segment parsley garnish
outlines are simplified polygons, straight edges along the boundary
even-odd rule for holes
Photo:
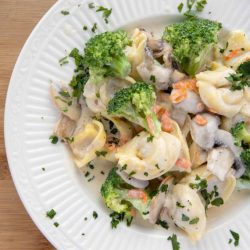
[[[96,211],[95,212],[94,210],[92,215],[94,219],[97,219],[98,217],[98,215]]]
[[[53,219],[55,217],[56,213],[57,212],[53,209],[49,210],[51,211],[47,211],[46,215],[48,216],[46,217],[50,217],[48,218]]]
[[[45,169],[46,168],[42,167],[42,171],[45,171]]]
[[[230,232],[234,240],[234,246],[238,246],[239,245],[240,235],[232,230],[230,230]],[[230,239],[231,241],[229,241],[229,245],[230,243],[231,245],[232,239]]]
[[[144,215],[145,215],[149,214],[149,211],[145,212],[141,213]]]
[[[161,169],[160,168],[158,164],[155,164],[155,166],[157,169]]]
[[[178,6],[178,11],[181,13],[184,6],[183,2],[182,4],[181,2]]]
[[[250,60],[246,62],[241,64],[238,69],[236,73],[237,74],[230,74],[230,76],[226,77],[227,80],[232,83],[231,88],[232,91],[241,90],[245,88],[246,87],[250,87]]]
[[[85,173],[85,177],[88,177],[90,174],[88,171]]]
[[[94,24],[91,29],[92,32],[95,33],[97,29],[97,23],[94,23]]]
[[[111,225],[112,229],[117,228],[117,225],[124,220],[125,215],[124,211],[123,213],[112,212],[114,213],[112,213],[109,215],[112,219],[111,221]]]
[[[191,219],[189,217],[184,214],[182,214],[182,221],[189,221]]]
[[[126,170],[127,166],[127,165],[126,163],[123,167],[122,165],[121,171]]]
[[[54,226],[57,227],[59,226],[59,223],[58,222],[54,222]]]
[[[161,185],[159,190],[161,191],[159,192],[165,192],[165,194],[168,190],[168,185],[167,184],[163,184]]]
[[[108,23],[108,19],[110,16],[112,12],[112,8],[110,9],[106,8],[102,6],[99,6],[97,10],[95,11],[98,12],[102,12],[102,15],[106,23]]]
[[[85,24],[83,27],[84,32],[85,31],[89,29],[88,28]]]
[[[144,175],[147,176],[148,176],[148,172],[144,172]]]
[[[148,138],[147,136],[147,142],[152,142],[154,138],[153,134],[152,136],[151,134]]]
[[[225,48],[221,48],[220,51],[221,54],[223,54],[228,47],[229,43],[227,41]]]
[[[88,6],[90,9],[94,9],[95,7],[94,3],[92,2],[88,4]]]
[[[155,75],[151,75],[150,78],[150,82],[151,80],[154,84],[156,81],[156,79]]]
[[[66,59],[69,57],[66,56],[62,58],[59,60],[60,67],[61,66],[68,63],[70,62]]]
[[[65,90],[61,90],[59,93],[60,95],[67,98],[71,96],[70,95],[69,92]]]
[[[50,139],[52,144],[57,144],[58,140],[58,137],[56,135],[52,135],[48,138]]]
[[[88,178],[88,182],[92,182],[90,181],[94,180],[95,176],[92,176],[89,180]]]
[[[90,169],[94,169],[94,165],[91,163],[89,163],[88,166]]]
[[[172,249],[175,250],[180,250],[180,244],[177,239],[177,237],[174,233],[173,235],[168,237],[168,240],[170,240],[172,244]]]
[[[224,204],[224,202],[222,198],[220,197],[216,198],[210,203],[215,206],[220,206]]]
[[[202,12],[204,9],[207,2],[206,0],[187,0],[186,2],[187,10],[188,11],[184,12],[184,16],[186,16],[188,18],[196,18],[196,12]],[[180,3],[177,8],[180,13],[182,12],[184,5],[183,3]]]
[[[136,174],[136,172],[135,171],[131,171],[128,176],[130,177]]]
[[[167,222],[162,220],[158,220],[156,223],[156,224],[161,226],[162,227],[166,229],[170,228],[169,227]]]
[[[195,224],[197,224],[199,221],[199,217],[195,217],[195,218],[189,221],[189,223],[190,225]]]
[[[106,156],[107,152],[108,151],[96,151],[95,153],[97,157],[103,156],[104,158]]]
[[[176,206],[180,208],[184,208],[185,206],[180,203],[181,202],[176,202]]]
[[[69,11],[63,10],[62,9],[61,14],[65,15],[69,15],[71,13]]]

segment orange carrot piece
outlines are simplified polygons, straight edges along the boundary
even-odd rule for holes
[[[129,189],[128,196],[129,198],[136,199],[142,199],[144,203],[146,203],[148,198],[146,193],[142,190],[138,189],[131,189],[130,191]]]
[[[238,55],[240,53],[241,49],[237,48],[239,49],[236,49],[232,51],[227,55],[224,57],[225,61],[227,61]]]
[[[208,122],[207,119],[205,119],[201,114],[200,116],[199,114],[195,116],[194,120],[197,124],[201,126],[205,126]]]
[[[187,93],[186,89],[176,89],[176,90],[172,92],[170,96],[170,101],[171,99],[172,103],[176,104],[181,102],[187,98]]]
[[[171,120],[169,117],[169,116],[168,112],[164,112],[161,118],[162,128],[163,131],[166,132],[172,132],[173,130],[173,128]]]
[[[183,158],[179,158],[176,163],[176,166],[183,169],[187,170],[187,169],[191,168],[191,164],[192,165],[190,161]]]

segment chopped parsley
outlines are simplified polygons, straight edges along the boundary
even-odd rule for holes
[[[181,13],[183,9],[184,5],[183,3],[180,3],[177,8],[178,8],[179,13]]]
[[[96,211],[95,212],[94,210],[92,215],[94,219],[97,219],[98,217],[98,215]]]
[[[92,32],[95,33],[97,29],[97,23],[94,23],[94,24],[91,29]]]
[[[99,172],[103,175],[105,175],[105,172],[103,171]]]
[[[126,163],[123,167],[122,165],[121,171],[126,170],[127,169],[127,165]]]
[[[69,11],[63,10],[61,12],[62,15],[69,15],[71,13]]]
[[[57,144],[58,140],[58,137],[56,135],[52,135],[48,138],[50,139],[52,144]]]
[[[158,164],[155,164],[155,167],[158,169],[160,169]]]
[[[190,225],[197,224],[199,221],[199,217],[196,217],[191,220],[189,222]]]
[[[227,80],[232,83],[231,88],[232,91],[235,91],[244,89],[246,87],[250,87],[250,59],[249,61],[242,63],[237,70],[235,74],[230,74],[230,76],[226,77]]]
[[[181,203],[177,201],[176,204],[176,206],[180,208],[184,208],[185,206],[181,204]]]
[[[94,166],[91,162],[90,164],[89,162],[88,167],[93,170],[94,168]]]
[[[142,212],[143,215],[145,215],[149,214],[149,211],[145,212]]]
[[[162,184],[160,187],[159,191],[162,192],[166,193],[168,190],[168,185],[166,184]]]
[[[53,219],[55,217],[56,213],[57,212],[53,209],[49,210],[51,211],[47,211],[46,216],[50,218],[51,219]]]
[[[148,176],[148,172],[144,172],[144,175],[147,176]]]
[[[92,2],[88,4],[88,6],[90,9],[94,9],[95,7],[94,3]]]
[[[85,24],[83,27],[84,32],[85,31],[89,30],[88,29],[88,28]]]
[[[114,213],[112,213],[109,215],[111,218],[111,225],[112,229],[117,228],[118,224],[124,220],[125,215],[124,211],[123,213],[112,212]]]
[[[154,84],[156,81],[156,79],[155,75],[151,75],[150,78],[150,82],[151,80]]]
[[[102,15],[105,21],[105,23],[108,23],[109,22],[108,18],[109,18],[112,12],[112,8],[110,9],[106,8],[102,6],[99,6],[96,11],[97,12],[102,12]]]
[[[60,92],[59,90],[59,94],[63,97],[67,97],[66,98],[70,97],[70,96],[69,92],[65,90],[61,90]]]
[[[130,177],[136,174],[136,172],[135,171],[131,171],[129,174],[129,178]]]
[[[90,181],[94,180],[95,176],[92,176],[89,180],[88,178],[88,182],[92,182]]]
[[[70,62],[68,60],[67,61],[68,57],[69,56],[66,56],[62,58],[59,60],[60,67],[61,66]]]
[[[172,234],[174,235],[168,237],[168,240],[170,240],[172,245],[172,249],[175,250],[180,250],[180,243],[178,242],[176,234]]]
[[[230,232],[234,240],[234,245],[235,247],[239,245],[240,235],[232,230],[230,230]],[[229,242],[230,245],[232,243],[232,239],[230,239]]]
[[[191,219],[189,217],[184,214],[182,214],[182,221],[189,221]]]
[[[86,221],[89,219],[86,217],[83,219]]]
[[[152,136],[151,134],[148,138],[147,136],[147,142],[152,142],[154,138],[153,134]]]
[[[169,227],[167,222],[162,220],[158,220],[156,223],[156,224],[161,226],[162,227],[166,229],[170,228]]]
[[[107,152],[108,151],[96,151],[95,153],[97,157],[103,156],[104,158],[106,156]]]
[[[220,51],[221,54],[223,54],[228,47],[229,43],[227,42],[225,46],[225,48],[221,48]]]
[[[45,169],[46,168],[42,167],[42,171],[45,171]]]
[[[85,173],[85,177],[88,177],[90,174],[88,171]]]
[[[57,227],[59,226],[59,223],[58,222],[54,222],[54,226]]]
[[[224,204],[224,202],[222,198],[221,197],[217,197],[219,198],[216,198],[212,201],[211,202],[212,205],[216,206],[220,206]]]

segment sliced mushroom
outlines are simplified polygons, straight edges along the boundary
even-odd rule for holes
[[[212,148],[214,146],[215,142],[216,131],[218,130],[218,127],[220,123],[220,120],[218,116],[212,115],[208,113],[205,113],[201,115],[207,120],[207,124],[202,126],[196,123],[194,119],[192,119],[191,126],[191,134],[193,141],[194,141],[202,148],[206,150],[208,150]]]
[[[71,138],[73,135],[74,131],[76,127],[76,122],[67,117],[68,116],[62,115],[59,121],[57,122],[54,133],[60,138]]]
[[[218,180],[224,181],[233,164],[234,164],[234,156],[230,149],[223,147],[217,147],[219,148],[215,148],[209,151],[207,161],[207,169],[220,179]]]
[[[193,91],[187,90],[187,97],[181,102],[173,105],[178,109],[180,109],[187,113],[196,114],[201,112],[204,111],[205,107],[206,106],[202,103],[201,99],[198,94],[197,94]],[[174,93],[177,90],[173,90]]]
[[[164,185],[168,185],[168,191],[166,192],[160,192],[155,196],[153,198],[150,205],[149,214],[148,219],[150,223],[155,224],[157,221],[159,217],[165,203],[166,198],[167,196],[167,194],[172,188],[174,178],[170,176],[168,176],[161,182],[161,186]]]
[[[52,99],[59,110],[61,112],[66,116],[68,116],[71,120],[76,121],[79,119],[81,113],[80,106],[78,103],[76,98],[72,98],[70,95],[70,91],[66,88],[62,88],[59,90],[58,91],[55,85],[51,85],[50,88],[50,92]],[[60,91],[62,91],[66,94],[64,95],[60,94]]]

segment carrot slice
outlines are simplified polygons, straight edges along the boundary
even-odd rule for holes
[[[173,84],[173,88],[176,89],[181,89],[190,90],[196,92],[198,92],[198,89],[196,85],[196,80],[194,79],[185,79],[187,80],[182,80]]]
[[[165,132],[172,132],[173,130],[173,128],[171,120],[169,117],[169,115],[167,111],[166,112],[165,111],[161,117],[162,129]]]
[[[176,104],[181,102],[187,98],[187,93],[186,89],[176,89],[176,90],[172,92],[170,96],[170,101],[171,99],[172,103]]]
[[[128,196],[129,198],[136,199],[142,199],[144,203],[146,203],[148,198],[146,193],[142,190],[138,189],[131,189],[130,191],[129,189]]]
[[[201,115],[196,115],[194,119],[194,120],[197,124],[201,126],[205,126],[208,122],[207,119],[206,119]]]
[[[190,161],[183,158],[179,158],[176,163],[176,166],[183,169],[187,170],[187,169],[191,168],[191,164],[192,165]]]
[[[227,55],[224,57],[225,61],[227,61],[238,55],[240,53],[241,49],[237,48],[239,49],[236,49],[232,51]]]

